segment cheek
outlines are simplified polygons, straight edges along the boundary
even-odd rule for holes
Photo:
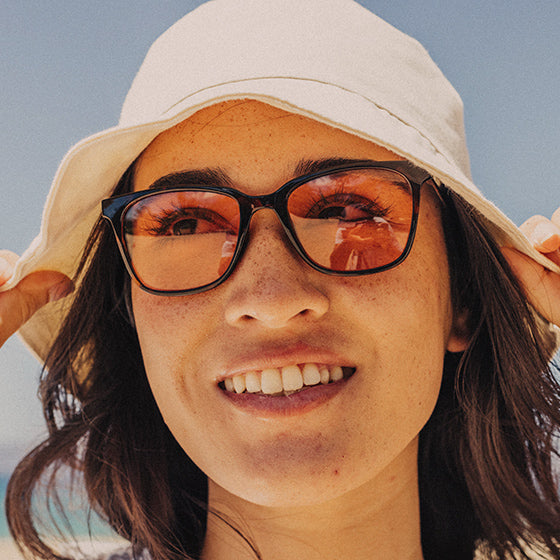
[[[135,285],[131,287],[132,304],[135,323],[143,354],[146,360],[153,355],[157,355],[159,359],[171,363],[178,359],[187,358],[189,351],[193,351],[214,327],[216,318],[209,308],[209,298],[202,293],[197,296],[173,297],[165,297],[148,294]]]
[[[363,389],[371,397],[367,409],[376,411],[376,420],[384,422],[387,436],[401,434],[406,438],[420,430],[431,414],[439,393],[446,347],[452,324],[452,308],[444,248],[438,245],[438,250],[431,253],[424,251],[420,260],[414,253],[400,266],[390,271],[362,279],[357,283],[347,278],[340,293],[344,299],[341,303],[342,307],[355,310],[353,317],[357,332],[362,333],[361,343],[366,351],[365,357],[368,373],[367,386]]]
[[[363,394],[367,396],[360,402],[364,408],[356,413],[360,420],[358,428],[362,433],[363,448],[370,450],[365,455],[369,460],[370,465],[385,465],[418,436],[432,414],[438,398],[442,377],[444,354],[444,332],[439,328],[411,318],[421,310],[409,304],[408,309],[393,310],[384,330],[373,333],[373,327],[367,331],[373,336],[377,335],[375,350],[371,355],[366,373]]]
[[[167,417],[174,403],[179,404],[187,398],[186,381],[194,388],[197,381],[197,373],[202,370],[200,349],[214,327],[215,318],[209,307],[207,298],[202,294],[198,297],[165,297],[148,294],[137,287],[132,286],[132,303],[135,323],[147,377],[162,414]]]
[[[449,290],[449,283],[445,261],[436,268],[431,266],[424,268],[411,259],[393,270],[361,279],[358,283],[350,279],[342,279],[339,293],[341,298],[340,306],[352,311],[352,318],[359,330],[368,333],[374,347],[378,345],[387,349],[387,357],[391,357],[399,360],[403,358],[418,359],[432,355],[439,356],[445,353],[447,339],[451,330],[453,312]]]
[[[159,409],[169,429],[187,452],[194,450],[194,457],[199,456],[197,450],[208,445],[208,436],[204,428],[217,413],[206,405],[208,386],[205,344],[215,327],[216,314],[212,312],[213,305],[207,294],[183,297],[166,297],[150,295],[133,285],[131,294],[135,322],[147,377]]]

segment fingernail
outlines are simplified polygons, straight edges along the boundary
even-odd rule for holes
[[[48,291],[48,298],[49,302],[54,302],[59,300],[67,296],[73,292],[74,288],[73,284],[70,280],[66,280],[53,285]]]
[[[0,257],[0,279],[6,281],[12,276],[13,270],[13,266],[6,260],[4,258]]]
[[[550,222],[544,222],[538,224],[533,231],[531,237],[531,241],[538,246],[539,250],[547,252],[548,251],[553,251],[557,249],[560,242],[560,228]]]

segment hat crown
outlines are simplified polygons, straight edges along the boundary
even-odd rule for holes
[[[66,154],[55,177],[45,205],[41,231],[18,262],[12,277],[0,290],[12,289],[21,279],[34,270],[59,270],[70,276],[74,274],[90,232],[99,217],[99,201],[110,195],[122,174],[156,136],[203,107],[231,98],[254,98],[338,128],[385,146],[426,170],[478,210],[499,245],[516,247],[556,273],[560,268],[536,251],[510,220],[484,198],[469,178],[461,100],[419,43],[400,32],[352,0],[213,0],[196,9],[169,29],[154,43],[137,75],[124,104],[120,125],[83,139]],[[36,356],[45,358],[67,311],[68,300],[62,300],[39,310],[19,331]]]
[[[359,95],[418,131],[440,152],[469,176],[469,163],[464,134],[462,101],[421,44],[351,0],[212,0],[183,17],[156,40],[149,51],[128,93],[121,115],[120,125],[128,126],[160,119],[172,114],[174,107],[194,94],[223,84],[246,82],[249,97],[253,80],[276,79],[304,80],[328,84]]]

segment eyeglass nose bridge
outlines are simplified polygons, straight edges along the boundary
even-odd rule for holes
[[[249,229],[251,219],[257,211],[264,209],[270,209],[274,211],[280,220],[283,226],[289,233],[291,238],[291,232],[289,232],[289,225],[286,221],[286,197],[285,189],[281,188],[273,193],[262,195],[245,195],[242,201],[242,205],[246,213],[246,228]]]
[[[278,205],[278,194],[282,191],[275,191],[275,192],[263,195],[246,195],[245,198],[249,205],[251,209],[251,215],[255,213],[258,209],[267,208],[276,209]]]
[[[238,256],[239,259],[246,250],[250,237],[249,233],[252,218],[259,210],[268,209],[273,210],[279,220],[286,235],[295,251],[307,261],[307,257],[302,251],[291,227],[286,206],[287,202],[285,188],[281,188],[275,192],[263,195],[245,195],[241,201],[242,218],[244,225],[240,238],[240,253]]]

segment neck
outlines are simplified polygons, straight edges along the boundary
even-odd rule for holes
[[[253,552],[244,537],[250,541],[259,552],[261,560],[324,560],[329,558],[360,560],[422,560],[417,472],[416,461],[417,443],[415,442],[377,476],[363,485],[337,498],[318,504],[294,507],[271,507],[254,504],[233,495],[210,481],[209,486],[209,500],[210,512],[203,556],[203,560],[255,560],[260,557]]]

